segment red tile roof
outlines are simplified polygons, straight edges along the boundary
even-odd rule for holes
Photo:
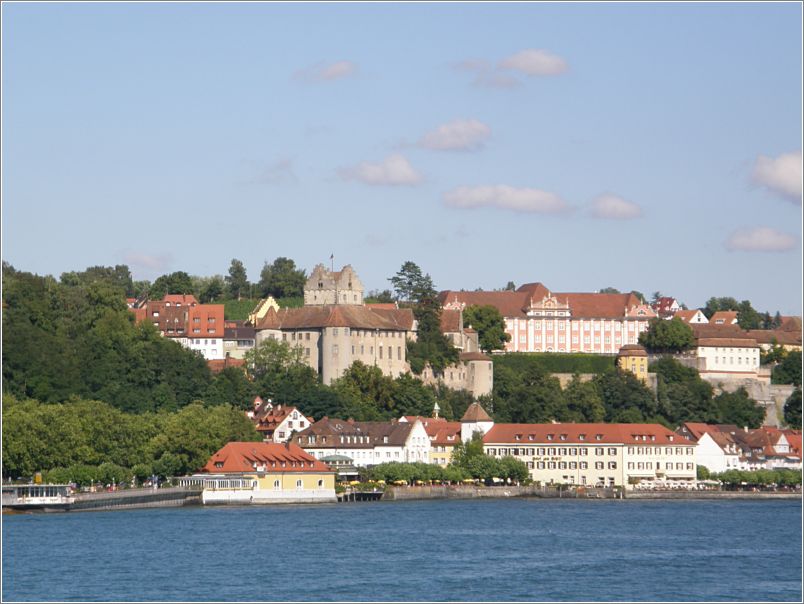
[[[461,310],[455,309],[442,309],[440,317],[440,329],[442,333],[458,333],[461,329]]]
[[[491,357],[479,352],[469,352],[465,353],[460,353],[459,360],[463,362],[476,361],[492,361]]]
[[[285,445],[281,444],[258,442],[230,442],[213,454],[201,471],[205,473],[239,473],[255,471],[255,465],[266,465],[266,471],[275,472],[330,472],[329,467],[314,458],[297,445],[291,444]]]
[[[515,291],[479,291],[474,292],[456,291],[442,291],[439,295],[439,300],[442,306],[458,303],[466,305],[494,305],[505,318],[524,318],[532,304],[539,305],[544,298],[549,296],[551,292],[541,283],[524,284]],[[629,310],[642,304],[635,294],[570,293],[551,293],[561,304],[569,305],[572,318],[623,318]],[[651,317],[656,314],[646,306],[647,311]]]
[[[638,344],[628,344],[623,346],[619,349],[618,356],[632,356],[647,357],[648,355],[646,349],[642,346]]]
[[[475,403],[470,404],[460,422],[468,421],[466,422],[484,422],[493,421],[492,419],[479,403]]]
[[[358,329],[375,329],[393,331],[411,331],[413,324],[413,314],[411,309],[401,309],[369,308],[357,305],[322,305],[281,309],[277,313],[272,307],[266,314],[255,326],[257,330],[268,329],[280,329],[284,330],[301,329],[320,329],[326,327],[348,327]]]
[[[736,311],[716,311],[709,320],[710,324],[719,324],[723,325],[736,324],[738,312]]]
[[[680,319],[686,323],[689,323],[695,316],[699,311],[698,309],[686,310],[683,309],[676,312],[673,316]]]
[[[487,444],[496,443],[523,443],[578,444],[593,446],[600,444],[672,445],[681,446],[690,443],[667,428],[658,424],[615,424],[593,423],[589,424],[553,423],[549,424],[495,424],[484,436],[483,442]]]

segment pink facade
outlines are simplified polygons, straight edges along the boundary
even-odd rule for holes
[[[490,304],[498,308],[505,319],[507,332],[511,337],[505,348],[506,352],[570,352],[608,354],[617,354],[623,345],[638,343],[639,334],[648,329],[650,320],[656,316],[655,311],[631,294],[552,293],[540,284],[527,284],[512,292],[442,292],[441,297],[443,308],[456,309],[475,304]]]

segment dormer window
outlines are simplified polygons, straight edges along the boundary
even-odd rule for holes
[[[520,439],[521,441],[521,437],[522,435],[520,434],[516,434],[515,436],[515,440],[519,441]]]
[[[582,441],[584,441],[586,437],[586,435],[584,434],[580,434],[579,436],[579,440]]]
[[[388,436],[384,436],[383,439],[383,443],[387,444],[388,442]]]
[[[602,435],[600,434],[596,434],[595,437],[595,439],[599,441],[602,440]]]
[[[552,441],[554,436],[553,434],[548,434],[547,436],[547,440],[550,441]]]
[[[223,462],[218,461],[220,462],[215,462],[215,464],[214,464],[216,468],[222,468],[224,464],[223,463]]]
[[[528,436],[528,440],[531,441],[535,440],[534,439],[534,435],[533,434],[529,434]]]
[[[567,437],[567,435],[565,434],[561,434],[560,436],[560,440],[565,441],[566,441]]]

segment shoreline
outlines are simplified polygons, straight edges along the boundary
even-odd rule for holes
[[[629,491],[623,492],[611,489],[586,489],[582,491],[560,491],[554,488],[527,486],[493,487],[441,486],[416,486],[412,487],[390,487],[380,496],[339,500],[335,505],[353,506],[381,502],[456,500],[493,500],[514,498],[565,500],[654,501],[723,501],[746,500],[759,501],[802,500],[802,492],[696,491]],[[136,509],[144,509],[188,507],[232,507],[220,503],[213,506],[204,506],[200,500],[200,493],[177,490],[170,492],[152,492],[151,497],[145,496],[141,492],[128,494],[124,491],[118,491],[112,496],[93,497],[94,501],[77,501],[68,507],[57,509],[45,504],[40,508],[29,506],[23,509],[3,505],[2,515],[104,511],[122,511]],[[244,504],[259,507],[278,505],[286,508],[290,503]]]

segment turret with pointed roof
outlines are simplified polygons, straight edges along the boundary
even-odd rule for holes
[[[493,427],[494,421],[478,402],[473,402],[467,409],[461,420],[461,439],[465,442],[471,440],[474,433],[479,432],[484,435]]]

